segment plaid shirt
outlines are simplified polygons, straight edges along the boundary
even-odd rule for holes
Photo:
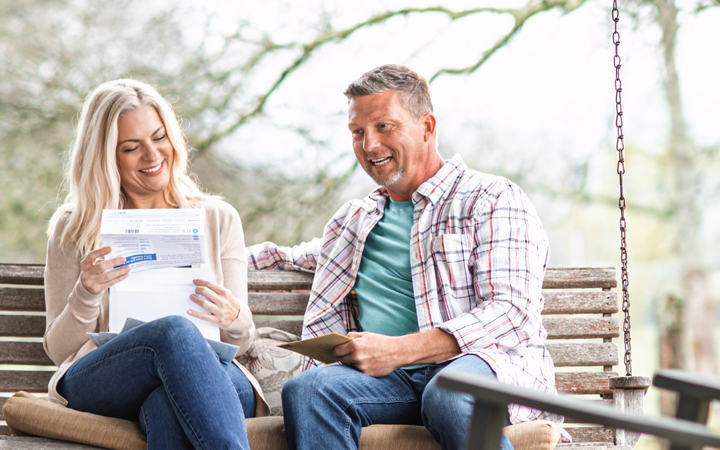
[[[439,328],[455,336],[463,355],[474,354],[487,361],[501,382],[555,394],[553,361],[543,343],[547,333],[540,318],[544,302],[541,290],[549,253],[547,238],[534,208],[520,188],[506,179],[469,170],[459,156],[455,156],[413,194],[414,222],[411,234],[411,262],[414,294],[420,332]],[[356,315],[357,302],[350,293],[354,286],[365,242],[370,231],[382,216],[388,200],[387,190],[381,187],[362,200],[351,200],[340,209],[325,227],[323,238],[293,247],[280,247],[268,242],[248,248],[248,259],[251,269],[281,269],[315,271],[315,276],[309,302],[304,318],[303,339],[334,332],[342,334],[359,330]],[[537,419],[555,420],[562,424],[562,419],[524,406],[510,405],[509,410],[510,423],[517,423]]]

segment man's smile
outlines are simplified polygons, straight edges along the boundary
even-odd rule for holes
[[[382,166],[386,164],[391,161],[392,157],[387,157],[383,158],[377,159],[372,159],[370,160],[373,165],[376,166]]]

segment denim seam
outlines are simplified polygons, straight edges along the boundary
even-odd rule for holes
[[[346,417],[350,416],[346,413],[347,409],[353,405],[360,404],[368,404],[373,403],[378,404],[401,403],[409,403],[419,401],[416,396],[410,397],[377,398],[363,398],[347,401],[343,407],[342,411]],[[350,431],[352,428],[352,420],[347,420],[345,427],[345,437],[350,448],[357,445],[350,435]]]
[[[187,414],[174,398],[174,395],[170,386],[168,386],[163,383],[165,389],[169,400],[172,404],[176,412],[176,415],[179,415],[178,419],[182,418],[187,424],[194,437],[200,446],[200,447],[204,449],[205,445],[203,441],[197,433],[190,418]],[[157,358],[157,354],[155,354],[156,359],[156,363],[158,367],[158,373],[162,380],[165,371],[164,366],[159,358]]]

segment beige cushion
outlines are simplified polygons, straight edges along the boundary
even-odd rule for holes
[[[80,412],[43,400],[25,392],[18,392],[6,402],[3,411],[6,420],[14,435],[27,434],[87,444],[107,448],[121,450],[146,450],[147,444],[138,423]],[[363,429],[360,445],[361,450],[438,450],[440,447],[423,427],[404,425],[374,425]],[[508,437],[516,450],[553,450],[560,437],[557,426],[552,422],[536,421],[505,427],[503,431]],[[246,421],[250,445],[253,450],[287,450],[282,417],[275,416],[249,419]]]
[[[50,402],[21,391],[17,393],[7,401],[3,409],[3,414],[8,425],[14,435],[27,434],[63,440],[119,450],[146,450],[147,446],[145,438],[140,428],[139,423],[96,415],[73,410]]]

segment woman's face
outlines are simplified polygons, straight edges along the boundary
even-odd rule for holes
[[[122,186],[128,200],[127,208],[155,208],[170,207],[164,200],[163,191],[170,181],[170,171],[174,158],[174,150],[169,140],[163,123],[154,107],[148,105],[121,115],[118,120],[118,140],[116,155]]]

